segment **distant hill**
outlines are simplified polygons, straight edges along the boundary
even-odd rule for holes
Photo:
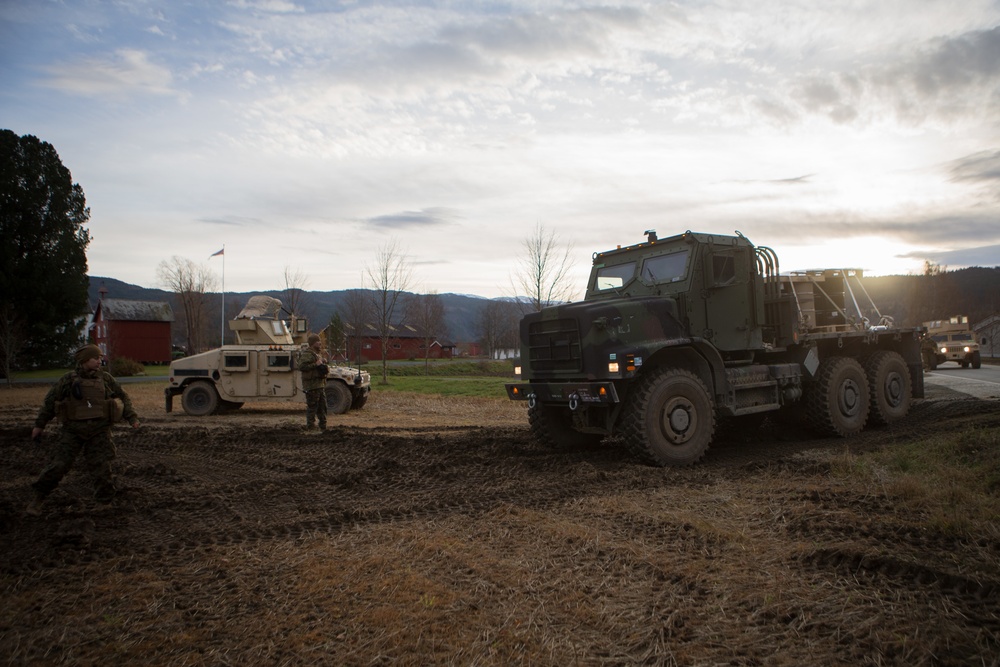
[[[476,327],[481,311],[490,300],[482,297],[456,294],[441,294],[449,340],[456,343],[476,342],[479,337]],[[173,293],[159,289],[145,288],[120,281],[110,277],[90,276],[89,296],[92,310],[99,300],[101,288],[106,289],[106,297],[133,300],[168,301],[177,315],[179,306]],[[309,320],[311,328],[318,330],[327,324],[335,312],[340,311],[346,291],[306,291],[302,301],[302,315]],[[226,318],[230,319],[240,311],[251,296],[261,294],[281,299],[283,294],[279,290],[233,293],[225,293]],[[221,323],[221,293],[211,293],[209,299],[210,306],[209,320]]]
[[[935,276],[892,276],[864,278],[864,288],[878,308],[878,314],[891,316],[898,326],[917,326],[926,321],[961,314],[969,316],[971,322],[978,322],[1000,311],[1000,267],[986,268],[975,267],[945,272]],[[481,297],[449,293],[440,295],[444,305],[448,339],[456,344],[478,341],[477,324],[482,310],[491,300]],[[136,286],[109,277],[91,276],[89,294],[92,309],[97,304],[102,286],[106,289],[108,298],[168,301],[178,316],[178,307],[174,294],[163,290]],[[346,291],[305,291],[301,310],[313,329],[321,329],[341,307]],[[243,307],[251,295],[262,294],[281,299],[281,291],[225,293],[226,316],[229,320]],[[209,321],[219,322],[221,329],[220,294],[215,293],[210,296]],[[870,312],[864,293],[854,295],[872,321],[877,322],[876,314]]]

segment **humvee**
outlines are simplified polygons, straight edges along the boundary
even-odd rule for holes
[[[967,316],[951,316],[948,320],[940,320],[924,322],[923,326],[928,330],[928,337],[938,345],[933,368],[948,361],[953,361],[957,363],[963,368],[971,367],[978,370],[981,366],[981,355],[979,347],[971,330]]]
[[[205,416],[219,411],[239,409],[246,401],[291,402],[306,402],[296,358],[305,345],[295,339],[286,322],[277,316],[282,308],[281,300],[259,294],[250,298],[246,306],[228,325],[236,338],[236,343],[173,361],[170,366],[168,385],[165,389],[165,408],[168,413],[173,410],[173,397],[180,395],[183,411],[192,416]],[[341,414],[365,406],[370,390],[370,374],[359,369],[329,363],[326,393],[329,414]]]

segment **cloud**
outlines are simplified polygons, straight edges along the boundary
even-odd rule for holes
[[[150,62],[148,54],[142,51],[133,49],[119,49],[110,57],[85,59],[78,63],[66,63],[48,66],[49,78],[42,81],[43,85],[71,93],[94,97],[101,96],[126,96],[134,94],[172,95],[179,94],[172,87],[172,76],[169,69]]]
[[[927,251],[907,253],[901,257],[917,259],[925,259],[942,266],[955,267],[970,267],[974,266],[985,267],[1000,266],[1000,245],[978,247],[948,251]]]
[[[454,211],[446,208],[430,208],[418,211],[407,211],[368,218],[364,222],[373,226],[390,229],[425,228],[452,224],[457,216]]]
[[[991,151],[981,151],[951,162],[949,166],[953,181],[964,181],[991,182],[1000,180],[1000,149]]]
[[[231,215],[227,216],[208,218],[199,218],[197,221],[212,225],[216,225],[240,227],[258,227],[264,225],[264,220],[259,218]]]

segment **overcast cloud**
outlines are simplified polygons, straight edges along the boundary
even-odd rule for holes
[[[768,0],[757,2],[339,2],[255,0],[203,3],[9,0],[0,4],[0,127],[51,142],[87,196],[91,211],[90,273],[155,287],[156,264],[176,254],[201,263],[225,244],[225,284],[232,291],[279,289],[286,265],[302,269],[314,290],[354,289],[381,246],[395,239],[413,263],[417,290],[498,296],[506,291],[524,241],[540,222],[572,245],[581,287],[594,251],[643,240],[643,231],[740,233],[777,250],[783,270],[837,266],[863,268],[874,274],[920,272],[926,260],[953,268],[1000,265],[1000,1],[895,0],[825,4]]]

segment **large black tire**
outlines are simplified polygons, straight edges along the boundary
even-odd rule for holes
[[[182,395],[182,407],[187,414],[193,416],[206,416],[215,413],[218,407],[220,399],[214,386],[206,382],[194,382],[185,388]]]
[[[869,417],[870,405],[868,383],[865,373],[859,362],[852,358],[844,357],[831,357],[820,364],[815,382],[806,389],[806,411],[809,424],[812,429],[822,435],[846,437],[862,431]]]
[[[660,466],[686,466],[694,464],[704,457],[713,438],[715,427],[715,411],[713,399],[705,385],[697,376],[684,370],[665,368],[654,372],[639,383],[631,397],[624,416],[624,438],[632,450],[641,454],[651,462]]]
[[[908,367],[901,355],[892,351],[877,351],[866,360],[865,367],[870,393],[870,420],[876,424],[890,424],[898,421],[907,415],[911,406],[912,394],[912,382]]]
[[[973,369],[981,369],[981,354],[978,350],[972,354],[971,365]]]
[[[359,410],[363,408],[366,404],[369,397],[369,393],[358,393],[352,400],[351,409],[355,410]]]
[[[352,402],[352,397],[350,391],[344,383],[338,380],[327,381],[326,392],[326,401],[328,414],[344,414],[350,409]]]
[[[537,403],[533,407],[529,406],[528,413],[530,431],[539,443],[552,449],[569,449],[595,445],[603,439],[603,434],[583,433],[572,428],[572,414],[568,408]]]

